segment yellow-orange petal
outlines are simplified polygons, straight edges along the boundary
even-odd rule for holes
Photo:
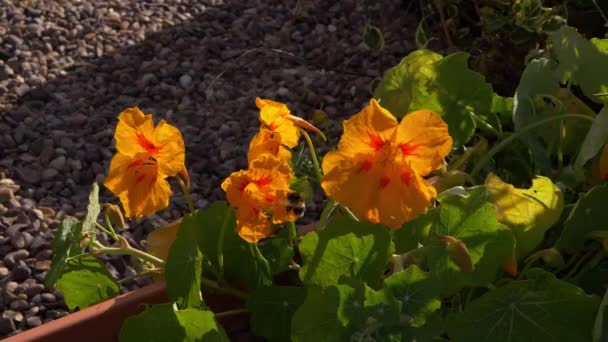
[[[419,110],[408,114],[403,118],[397,129],[397,138],[396,142],[402,152],[402,156],[406,158],[411,164],[412,168],[418,173],[424,176],[441,167],[443,163],[443,159],[448,155],[452,147],[452,139],[449,135],[447,125],[438,114],[428,110]]]
[[[147,152],[151,153],[156,151],[158,147],[154,140],[154,127],[151,114],[146,115],[137,107],[133,107],[126,109],[119,114],[119,120],[115,131],[116,149],[120,153],[131,157],[138,153]]]
[[[160,174],[167,176],[175,176],[185,168],[185,147],[183,139],[179,129],[163,120],[153,129],[153,142],[159,146],[158,150],[154,155],[158,162]]]
[[[282,140],[280,134],[264,128],[262,128],[251,140],[247,157],[249,164],[251,162],[264,153],[268,153],[276,157],[281,160],[291,160],[291,152],[286,147],[282,145]]]
[[[242,194],[245,188],[251,181],[246,170],[240,170],[233,173],[224,180],[221,185],[222,190],[226,193],[227,199],[230,205],[235,207],[239,207],[241,203]]]
[[[158,167],[156,163],[150,159],[149,153],[139,153],[133,157],[130,157],[119,153],[115,155],[110,164],[110,171],[104,185],[120,199],[125,212],[125,216],[131,218],[151,215],[169,206],[169,199],[172,194],[168,183],[158,172]]]
[[[252,243],[256,243],[262,239],[272,236],[276,229],[271,223],[269,219],[263,211],[254,207],[248,206],[240,206],[237,211],[237,220],[236,229],[239,235],[246,241]]]
[[[323,161],[323,170],[325,174],[321,183],[322,187],[328,196],[345,205],[353,211],[357,217],[372,222],[381,223],[393,229],[399,229],[404,223],[413,219],[427,210],[431,200],[437,195],[435,189],[429,185],[406,164],[400,165],[389,165],[385,166],[381,163],[366,159],[364,155],[355,156],[341,151],[328,152]]]
[[[288,118],[291,113],[285,104],[266,99],[256,98],[256,104],[260,110],[260,120],[262,127],[278,133],[281,135],[282,143],[286,146],[290,148],[297,146],[300,137],[300,133],[295,123]]]
[[[366,107],[343,123],[343,134],[339,143],[338,148],[344,152],[353,154],[362,153],[369,153],[379,149],[394,136],[397,125],[397,121],[393,115],[385,109],[381,107],[375,99],[372,99]]]
[[[264,184],[263,186],[267,186],[275,190],[288,189],[293,177],[292,169],[289,165],[287,160],[281,160],[269,154],[263,154],[250,163],[248,171],[248,174],[251,179]]]
[[[600,174],[600,178],[603,182],[606,178],[608,174],[608,144],[605,144],[603,148],[600,158],[599,166]]]

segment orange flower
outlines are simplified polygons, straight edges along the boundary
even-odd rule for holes
[[[289,185],[293,177],[291,169],[285,160],[281,160],[269,154],[263,154],[251,163],[248,170],[243,170],[233,173],[225,179],[221,186],[226,193],[228,201],[232,206],[237,207],[237,231],[242,238],[249,242],[256,243],[261,239],[271,236],[276,230],[272,223],[277,224],[289,221],[295,221],[298,217],[286,210],[287,196],[290,192]]]
[[[184,169],[185,157],[185,148],[181,134],[177,128],[162,120],[155,128],[150,114],[145,115],[136,107],[125,109],[119,116],[119,121],[115,132],[116,148],[118,152],[111,161],[109,174],[104,184],[107,188],[120,198],[127,217],[131,218],[150,215],[168,206],[171,190],[165,178],[176,175]]]
[[[603,148],[600,158],[599,165],[600,174],[600,178],[603,182],[606,178],[608,174],[608,144],[605,144]]]
[[[285,104],[265,99],[256,98],[256,104],[260,111],[260,120],[262,128],[279,134],[283,144],[290,148],[297,146],[300,135],[299,129],[291,119],[292,116],[290,111]]]
[[[260,130],[252,139],[249,146],[249,151],[247,157],[249,163],[250,163],[263,153],[268,153],[282,160],[291,160],[291,153],[289,149],[285,147],[282,143],[281,135],[266,128],[261,128]]]
[[[398,124],[394,116],[373,99],[362,111],[343,123],[344,131],[337,150],[328,153],[323,160],[322,168],[325,175],[321,184],[327,195],[351,208],[356,215],[369,221],[381,223],[393,229],[399,229],[403,223],[413,219],[427,210],[431,199],[437,195],[435,189],[422,178],[432,171],[441,167],[444,159],[451,149],[452,140],[448,133],[448,127],[438,114],[427,110],[421,110],[410,113]]]

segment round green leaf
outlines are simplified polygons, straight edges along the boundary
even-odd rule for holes
[[[258,288],[249,300],[248,304],[248,308],[251,313],[251,327],[253,332],[257,335],[265,337],[270,341],[288,341],[291,335],[292,317],[294,313],[300,306],[304,300],[306,293],[306,289],[302,287],[278,287],[273,286]]]

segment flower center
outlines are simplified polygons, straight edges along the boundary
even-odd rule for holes
[[[137,139],[137,143],[148,152],[153,153],[159,152],[160,151],[160,147],[158,147],[153,143],[145,137],[145,135],[141,132],[137,132],[136,135]]]
[[[127,166],[127,173],[129,181],[133,186],[137,186],[141,184],[145,184],[150,186],[156,181],[158,174],[158,165],[156,159],[150,155],[145,153],[141,153],[137,155],[136,154],[136,158],[132,163]]]

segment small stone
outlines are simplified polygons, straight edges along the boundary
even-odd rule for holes
[[[17,174],[22,181],[29,184],[36,184],[40,182],[40,174],[38,169],[30,167],[29,168],[23,167],[17,167],[16,170]]]
[[[16,322],[21,322],[23,319],[23,315],[21,312],[10,310],[5,310],[2,314],[2,318],[8,318],[13,320]]]
[[[17,249],[24,249],[30,246],[32,242],[33,239],[32,235],[26,232],[18,232],[13,236],[12,241],[12,245]]]
[[[31,285],[25,289],[25,294],[29,295],[28,296],[28,297],[32,297],[43,292],[45,290],[45,286],[42,284],[36,283]]]
[[[4,264],[9,268],[13,268],[17,262],[17,261],[25,259],[30,255],[28,251],[24,249],[22,249],[6,254],[3,260]]]
[[[14,194],[12,190],[8,188],[0,187],[0,203],[4,204],[8,202],[10,200],[14,198]]]
[[[13,267],[12,274],[12,279],[18,282],[22,281],[26,279],[31,276],[31,270],[23,260],[19,260],[14,268]]]
[[[57,310],[48,310],[46,313],[45,317],[48,319],[57,319],[62,317],[66,315],[68,313]]]
[[[10,334],[16,330],[16,327],[12,319],[8,318],[1,318],[0,321],[0,336],[6,336]]]
[[[41,318],[38,316],[32,316],[27,318],[26,319],[26,324],[30,327],[36,327],[41,325],[42,323]]]
[[[56,302],[56,297],[54,294],[50,293],[43,293],[41,296],[42,302],[47,303],[52,303]]]
[[[281,96],[287,96],[289,94],[289,90],[288,89],[284,87],[280,87],[277,91],[277,94]]]
[[[42,260],[40,261],[36,261],[34,268],[35,270],[40,271],[45,271],[50,269],[51,265],[51,260]]]
[[[64,156],[60,156],[54,159],[49,163],[49,167],[50,167],[56,170],[61,171],[65,168],[66,164],[66,157]],[[43,173],[43,177],[44,179],[44,175]]]
[[[8,268],[4,267],[0,267],[0,278],[3,278],[9,275],[9,271]]]
[[[56,177],[59,173],[58,170],[57,170],[53,168],[51,168],[44,170],[42,173],[42,179],[47,181],[52,179]]]
[[[183,89],[189,89],[192,84],[192,78],[189,74],[185,74],[180,77],[179,82]]]
[[[10,308],[13,310],[20,311],[24,311],[28,309],[29,308],[29,304],[26,300],[22,299],[19,299],[12,302],[11,301]]]

